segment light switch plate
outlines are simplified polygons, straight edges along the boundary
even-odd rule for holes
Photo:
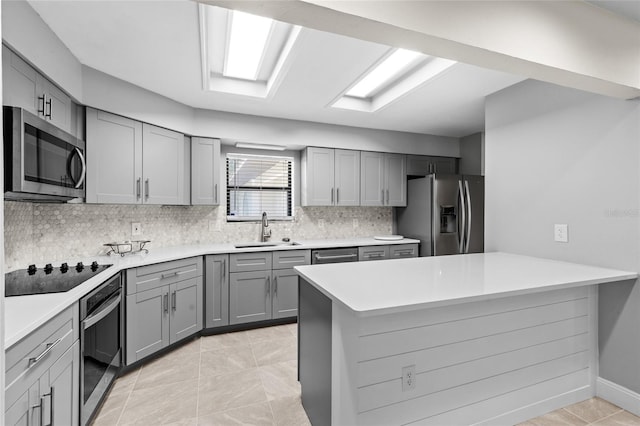
[[[554,241],[559,242],[568,243],[568,225],[566,224],[555,224],[554,227]]]

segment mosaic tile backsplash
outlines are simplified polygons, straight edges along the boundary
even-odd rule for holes
[[[260,241],[260,222],[226,222],[225,207],[191,206],[111,205],[79,204],[43,204],[5,201],[5,270],[24,268],[31,263],[41,264],[74,258],[96,256],[109,250],[102,245],[109,242],[136,239],[150,239],[149,249],[181,245]],[[271,222],[272,240],[276,241],[288,236],[291,240],[332,239],[390,234],[392,230],[392,208],[386,207],[296,207],[294,221],[281,221]],[[142,223],[142,236],[131,237],[131,223]]]

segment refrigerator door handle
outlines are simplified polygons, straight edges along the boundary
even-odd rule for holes
[[[468,218],[466,225],[467,225],[465,241],[465,249],[464,253],[469,253],[470,240],[471,236],[472,220],[472,206],[471,202],[469,185],[468,180],[465,179],[464,185],[466,201],[467,213]]]
[[[458,253],[464,253],[465,245],[466,223],[466,210],[464,192],[462,180],[458,180],[458,195],[460,202],[460,207],[461,223],[459,227],[459,239],[458,243],[459,249]]]

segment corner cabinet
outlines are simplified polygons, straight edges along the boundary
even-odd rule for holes
[[[372,152],[361,152],[361,191],[361,206],[406,206],[406,156],[402,154],[396,154]]]
[[[86,108],[87,186],[86,203],[143,204],[189,205],[189,143],[183,134],[91,108]]]
[[[126,295],[126,364],[129,365],[146,357],[169,345],[195,334],[203,328],[203,312],[202,295],[203,291],[202,256],[140,267],[127,270]]]
[[[79,377],[80,363],[78,305],[75,304],[7,350],[6,355],[6,379],[4,425],[79,425],[80,402],[79,387],[80,381]]]
[[[360,206],[360,151],[310,147],[303,150],[302,161],[302,206]]]
[[[20,107],[44,119],[59,128],[76,136],[76,132],[72,125],[75,121],[75,106],[71,98],[7,47],[3,45],[2,50],[3,72],[3,105],[8,105]]]
[[[221,194],[220,177],[221,167],[220,140],[216,139],[193,137],[191,140],[191,205],[219,205]]]

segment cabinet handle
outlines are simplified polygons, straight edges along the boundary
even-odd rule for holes
[[[54,413],[54,389],[55,388],[51,387],[49,393],[45,394],[40,398],[41,414],[40,425],[43,426],[51,426],[53,425]],[[49,414],[50,416],[48,425],[44,425],[43,413],[44,399],[48,396],[50,397]]]
[[[148,199],[149,197],[149,181],[148,177],[145,181],[145,198]]]
[[[215,184],[214,187],[214,201],[217,205],[218,201],[218,184]]]
[[[277,295],[278,287],[278,282],[277,277],[278,276],[274,277],[274,295]]]
[[[339,203],[339,188],[337,188],[336,191],[336,205],[340,204]]]
[[[32,405],[31,408],[32,409],[38,408],[39,410],[39,417],[40,421],[39,422],[39,426],[42,426],[43,416],[43,412],[42,407],[43,399],[41,396],[40,401],[40,403],[36,405]],[[28,421],[27,424],[29,426],[30,422]],[[27,421],[28,419],[29,421],[29,416],[27,416]]]
[[[177,307],[177,293],[175,290],[172,294],[172,310],[175,311],[176,311]]]
[[[49,98],[45,103],[48,107],[48,114],[46,111],[43,117],[51,119],[52,117],[52,101],[50,97]]]
[[[224,282],[224,280],[226,273],[226,259],[223,259],[222,266],[222,274],[221,278],[222,278]]]
[[[333,206],[334,202],[334,188],[332,188],[331,191],[331,203]]]
[[[136,199],[140,199],[141,197],[141,178],[138,178],[136,184]]]
[[[44,93],[42,96],[38,96],[39,105],[37,111],[40,115],[41,113],[44,117],[45,111],[45,99],[46,95]],[[40,109],[40,100],[42,102],[42,106]]]
[[[388,206],[389,202],[389,191],[387,188],[386,193],[386,203]]]
[[[381,192],[381,198],[382,196],[381,201],[382,205],[386,204],[385,203],[384,200],[385,202],[385,198],[384,189],[382,189]]]
[[[270,277],[267,277],[266,280],[266,295],[268,298],[271,289],[270,288],[271,286],[270,281]]]
[[[179,274],[178,270],[173,272],[164,274],[161,274],[161,278],[164,279],[176,276],[180,275]]]
[[[51,343],[47,343],[44,351],[36,357],[33,357],[29,358],[28,363],[28,368],[36,364],[42,359],[49,353],[53,350],[53,348],[61,342],[62,338],[58,338],[55,342]]]
[[[166,313],[168,313],[168,293],[166,293],[163,295],[163,299],[164,311]]]

